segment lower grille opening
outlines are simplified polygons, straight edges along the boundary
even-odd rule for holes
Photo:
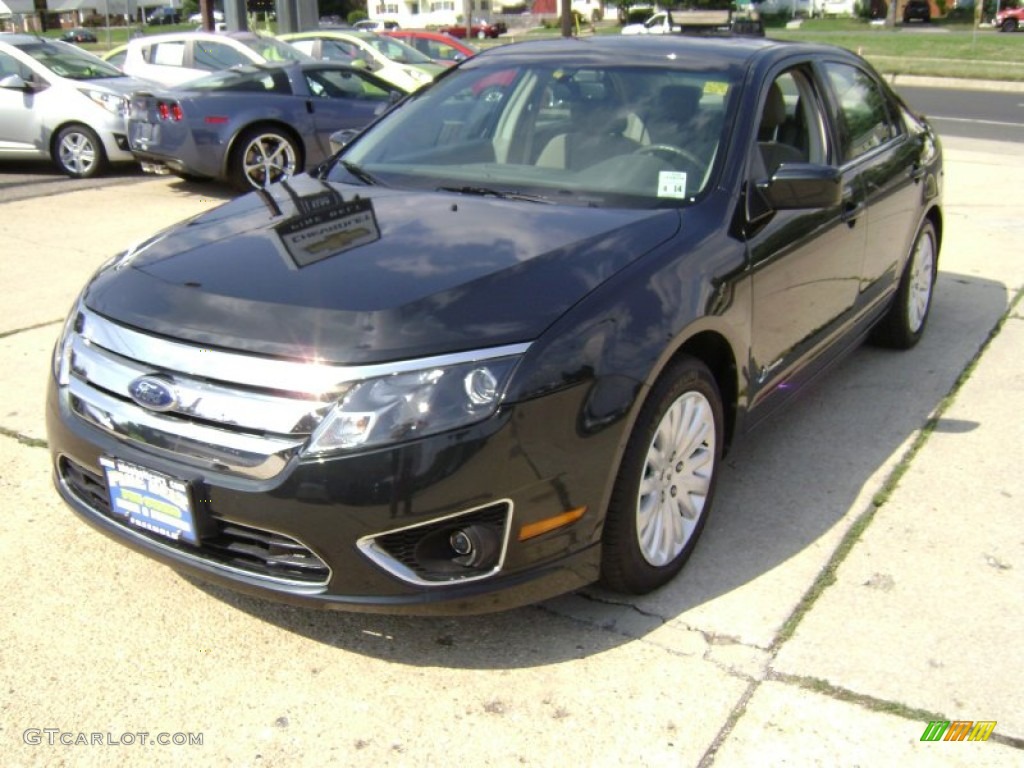
[[[96,513],[136,534],[170,548],[196,556],[212,564],[226,566],[257,576],[312,585],[325,585],[330,577],[330,570],[323,561],[303,544],[285,535],[225,520],[208,507],[202,513],[208,524],[198,546],[170,539],[134,526],[112,512],[105,477],[61,456],[58,465],[60,476],[75,497]]]

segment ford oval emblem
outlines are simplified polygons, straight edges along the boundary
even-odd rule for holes
[[[153,376],[142,376],[131,382],[128,387],[129,394],[135,403],[150,410],[161,412],[170,411],[178,404],[177,394],[171,381]]]

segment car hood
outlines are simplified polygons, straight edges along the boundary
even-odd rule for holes
[[[404,191],[330,184],[304,176],[245,196],[160,233],[98,273],[84,295],[87,306],[106,317],[138,329],[200,345],[273,356],[351,364],[383,362],[533,340],[579,300],[624,267],[676,233],[680,219],[678,210],[614,210],[564,206],[444,193]]]

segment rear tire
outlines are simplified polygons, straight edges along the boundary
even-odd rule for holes
[[[271,127],[254,127],[243,132],[234,145],[229,166],[229,182],[240,191],[252,191],[289,178],[301,172],[303,168],[302,152],[296,141],[282,129]]]
[[[923,334],[930,311],[937,272],[938,244],[934,226],[929,220],[925,220],[917,234],[901,278],[895,299],[888,311],[872,332],[871,340],[878,345],[896,349],[908,349],[916,345]]]
[[[658,380],[642,408],[626,448],[612,495],[603,531],[601,580],[604,585],[619,592],[644,594],[664,585],[679,572],[697,544],[711,508],[723,444],[723,407],[718,387],[709,369],[697,359],[684,358],[672,365]]]
[[[73,178],[90,178],[101,174],[107,168],[107,160],[103,144],[95,132],[85,125],[75,124],[64,127],[58,134],[54,142],[53,161],[62,172]]]

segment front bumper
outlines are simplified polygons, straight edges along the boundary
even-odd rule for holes
[[[366,454],[315,460],[294,460],[270,481],[204,472],[118,438],[81,419],[68,405],[68,392],[51,379],[46,413],[56,489],[73,510],[101,532],[174,568],[240,591],[287,602],[348,610],[394,613],[451,614],[504,610],[567,592],[595,581],[599,574],[601,524],[610,464],[618,439],[615,428],[583,437],[574,420],[586,396],[586,387],[575,387],[507,409],[486,422],[465,429]],[[115,457],[190,482],[201,536],[198,547],[132,526],[111,511],[100,458]],[[446,525],[481,520],[488,516],[506,531],[499,567],[469,578],[449,580],[374,556],[366,547],[367,540],[383,542],[386,548],[422,548],[419,539],[447,533]],[[556,516],[571,508],[587,511],[574,523],[520,541],[524,527]]]

